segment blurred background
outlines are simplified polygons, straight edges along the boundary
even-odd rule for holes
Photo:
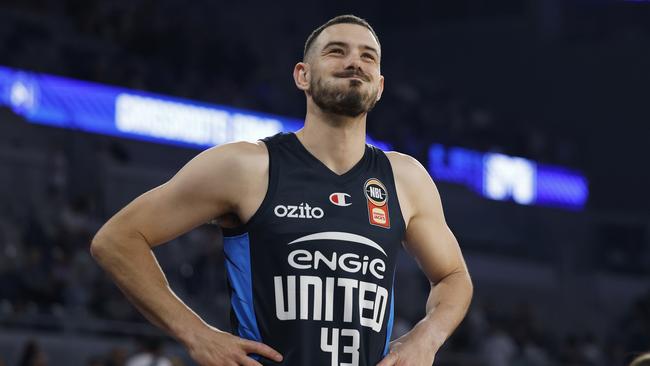
[[[384,3],[374,1],[238,2],[159,0],[3,0],[0,4],[0,365],[85,365],[89,366],[194,365],[182,348],[143,320],[89,256],[89,239],[110,216],[140,194],[166,181],[193,156],[207,147],[239,139],[253,139],[298,128],[305,112],[305,96],[294,87],[291,71],[311,30],[335,16],[349,12],[368,20],[378,33],[383,49],[382,70],[387,82],[384,97],[368,118],[368,134],[377,145],[414,155],[428,168],[440,190],[448,223],[458,238],[475,283],[474,301],[464,322],[437,356],[435,365],[462,366],[625,365],[633,356],[650,349],[650,62],[650,2],[610,0],[472,0]],[[229,330],[229,305],[219,227],[205,225],[155,250],[175,292],[215,327]],[[397,269],[395,338],[401,335],[423,316],[428,284],[410,257],[403,255]]]

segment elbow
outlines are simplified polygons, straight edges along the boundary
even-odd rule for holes
[[[99,262],[99,259],[105,255],[106,250],[106,246],[98,236],[97,235],[91,240],[90,247],[90,253],[93,259],[94,259]]]
[[[103,228],[92,238],[90,245],[90,253],[94,260],[101,264],[102,262],[113,250],[111,250],[111,241],[106,233],[103,232]]]
[[[466,277],[467,285],[470,292],[471,293],[473,293],[474,287],[472,279],[468,271],[465,272]]]
[[[463,300],[466,307],[470,306],[474,293],[474,287],[472,279],[469,273],[466,268],[462,270],[459,270],[452,275],[453,279],[449,283]]]
[[[473,298],[474,292],[474,286],[471,277],[468,272],[465,272],[466,282],[467,294],[467,306],[469,307]]]
[[[135,257],[143,255],[146,251],[150,251],[151,248],[147,241],[140,235],[135,234],[130,235],[114,226],[110,226],[104,225],[95,235],[91,241],[90,246],[90,253],[94,260],[104,269],[108,269],[122,263],[132,261]]]
[[[474,293],[474,289],[473,285],[470,285],[469,294],[469,300],[470,304],[473,298]]]

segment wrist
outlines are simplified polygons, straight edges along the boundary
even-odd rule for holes
[[[435,324],[431,318],[427,316],[420,322],[415,327],[420,329],[418,329],[418,338],[422,340],[422,342],[426,343],[427,347],[431,347],[437,352],[446,340],[448,336],[448,334],[442,330]]]
[[[192,345],[196,343],[198,339],[202,338],[204,333],[211,330],[210,326],[202,321],[197,319],[199,321],[194,321],[190,323],[179,324],[175,326],[175,329],[173,329],[172,336],[176,339],[187,348],[191,348]]]

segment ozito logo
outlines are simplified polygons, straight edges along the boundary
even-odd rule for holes
[[[346,206],[350,206],[351,204],[349,201],[350,195],[346,193],[342,193],[336,192],[338,193],[332,193],[329,197],[330,202],[335,205],[344,207]]]
[[[324,212],[321,208],[317,207],[312,207],[308,204],[302,202],[299,206],[291,205],[277,205],[274,209],[274,214],[278,217],[284,218],[285,217],[290,218],[313,219],[319,219],[324,216]]]

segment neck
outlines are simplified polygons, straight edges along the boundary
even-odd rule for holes
[[[315,105],[308,105],[304,127],[295,133],[307,150],[336,174],[343,174],[352,168],[363,156],[365,151],[366,123],[366,113],[356,117],[350,117],[330,114],[323,111]]]

